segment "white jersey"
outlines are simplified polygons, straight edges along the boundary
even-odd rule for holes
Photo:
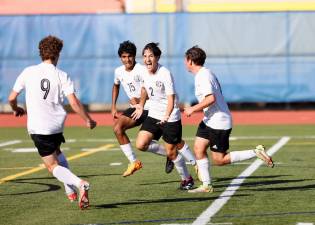
[[[142,75],[145,70],[144,66],[139,63],[136,63],[132,71],[126,71],[124,65],[117,67],[115,70],[114,84],[119,85],[121,84],[123,88],[129,99],[134,98],[140,98],[141,94],[141,87]],[[144,109],[148,109],[148,103],[147,102]],[[131,107],[133,107],[132,104]]]
[[[74,87],[73,83],[66,73],[57,68],[52,64],[43,63],[25,68],[21,74],[18,77],[13,88],[14,91],[19,93],[25,88],[25,93],[27,112],[27,126],[29,134],[36,134],[49,135],[63,132],[65,117],[66,119],[66,112],[63,107],[63,102],[64,96],[74,93]]]
[[[157,70],[155,74],[150,74],[146,69],[142,76],[143,80],[143,86],[146,90],[150,101],[150,107],[148,115],[149,116],[156,119],[161,120],[165,117],[166,112],[168,103],[167,96],[175,94],[175,99],[174,108],[169,118],[168,122],[174,122],[180,120],[180,112],[177,101],[177,98],[174,86],[172,74],[171,75],[170,71],[163,66],[159,64]]]
[[[204,115],[203,122],[209,127],[216,129],[221,129],[226,130],[232,128],[232,119],[231,114],[222,94],[220,84],[214,74],[206,68],[202,67],[198,72],[195,77],[195,95],[200,103],[206,96],[211,94],[215,96],[216,101],[208,107],[203,109]]]

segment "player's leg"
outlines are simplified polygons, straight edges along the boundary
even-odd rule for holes
[[[163,140],[165,141],[165,145],[166,151],[168,158],[172,160],[175,166],[175,167],[181,178],[181,183],[180,188],[185,190],[192,189],[194,182],[186,166],[185,160],[183,156],[182,155],[178,153],[178,147],[182,140],[182,127],[180,119],[179,121],[173,122],[167,122],[166,124],[162,125],[163,135]]]
[[[211,143],[210,148],[212,152],[212,158],[215,164],[221,166],[246,160],[254,158],[256,156],[264,161],[265,161],[268,166],[273,167],[273,163],[271,157],[267,155],[263,146],[262,145],[258,145],[255,149],[236,151],[232,151],[229,153],[225,152],[229,149],[229,138],[231,131],[231,129],[227,130],[218,130],[210,128],[210,137]]]
[[[31,137],[45,165],[49,172],[60,181],[67,185],[71,186],[75,186],[79,191],[79,207],[82,209],[89,207],[88,191],[89,187],[89,183],[81,179],[74,174],[67,168],[59,165],[58,162],[58,157],[56,152],[61,144],[64,140],[62,133],[57,134],[47,135],[42,135],[32,134]]]
[[[70,185],[64,184],[65,189],[65,193],[66,193],[68,199],[72,202],[76,200],[77,200],[77,192],[75,187]],[[59,165],[69,169],[69,165],[67,160],[62,151],[61,153],[60,147],[59,147],[56,152],[57,156],[58,162]]]
[[[178,144],[177,145],[177,149],[180,154],[184,157],[186,162],[188,162],[194,166],[196,165],[196,161],[195,157],[192,152],[187,143],[183,140],[180,140],[182,141]]]
[[[137,126],[142,123],[142,117],[137,120],[133,120],[131,117],[132,113],[134,112],[135,108],[128,108],[128,109],[124,111],[122,115],[116,120],[113,128],[114,132],[119,143],[122,151],[129,161],[128,168],[124,171],[123,176],[124,177],[132,175],[134,172],[142,168],[142,164],[140,160],[138,160],[130,142],[129,138],[126,133],[126,129],[127,130],[136,126]]]
[[[196,157],[196,161],[198,168],[198,174],[199,180],[203,183],[198,188],[188,191],[191,193],[209,192],[213,192],[213,186],[212,188],[210,169],[211,169],[210,164],[207,153],[207,150],[209,146],[209,140],[201,137],[196,136],[194,144],[194,152]]]
[[[136,155],[132,148],[129,138],[126,133],[126,129],[127,130],[134,127],[138,125],[136,121],[131,118],[130,117],[132,113],[135,110],[132,108],[128,108],[130,109],[125,110],[123,114],[115,121],[113,128],[113,130],[117,139],[121,149],[131,164],[137,160]]]
[[[78,188],[79,192],[79,206],[82,210],[83,209],[87,208],[89,205],[88,193],[89,187],[89,183],[81,179],[74,174],[68,169],[58,164],[57,155],[55,152],[53,154],[41,157],[48,171],[52,173],[54,177],[55,177],[61,182],[67,185],[74,186]]]

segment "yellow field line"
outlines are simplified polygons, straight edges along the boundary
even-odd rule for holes
[[[42,170],[46,168],[45,167],[44,165],[39,165],[41,166],[35,167],[33,168],[16,174],[5,177],[0,179],[0,184],[2,184],[8,181],[13,180],[19,177],[37,172]],[[81,153],[71,156],[67,158],[68,160],[69,161],[83,157],[93,154],[100,151],[107,150],[114,146],[114,144],[106,144],[108,145],[104,145],[97,148],[92,149],[86,152]]]

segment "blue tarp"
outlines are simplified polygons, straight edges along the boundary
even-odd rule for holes
[[[23,16],[0,16],[0,103],[5,103],[8,95],[18,74],[27,66],[41,62],[38,53],[38,43],[45,35],[55,35],[64,40],[64,47],[58,66],[67,72],[74,79],[79,98],[85,103],[111,103],[111,92],[115,67],[121,65],[117,53],[117,49],[120,43],[125,40],[133,41],[138,47],[137,61],[142,62],[141,55],[143,46],[149,42],[159,42],[163,53],[160,62],[171,70],[174,76],[176,87],[180,101],[188,103],[195,101],[193,76],[186,71],[183,63],[185,51],[194,45],[198,45],[204,49],[208,56],[206,64],[218,77],[221,83],[226,100],[230,102],[282,102],[315,101],[315,26],[315,12],[281,12],[277,13],[194,13],[158,14],[106,14],[84,15],[45,15]],[[124,94],[119,99],[119,103],[127,100]]]

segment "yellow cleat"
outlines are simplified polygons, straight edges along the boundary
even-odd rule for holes
[[[136,171],[141,169],[142,168],[142,164],[141,161],[137,160],[136,161],[128,165],[128,166],[127,170],[123,173],[123,177],[126,177],[131,175]]]

